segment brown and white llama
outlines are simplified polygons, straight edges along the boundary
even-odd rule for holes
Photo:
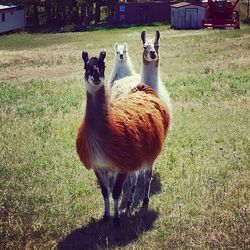
[[[170,120],[169,110],[157,96],[154,90],[146,85],[140,84],[135,87],[127,96],[122,97],[111,103],[105,92],[104,80],[105,66],[104,60],[106,56],[106,52],[102,51],[98,57],[89,58],[87,52],[83,52],[82,55],[85,70],[84,79],[87,92],[87,100],[85,114],[78,131],[76,142],[76,147],[78,155],[85,167],[94,171],[99,182],[104,200],[104,206],[105,210],[103,219],[107,220],[110,216],[109,187],[109,175],[111,174],[116,176],[112,192],[114,203],[114,222],[119,224],[119,210],[118,203],[124,181],[129,174],[142,169],[146,169],[145,190],[144,203],[147,204],[152,174],[152,167],[155,160],[161,150],[168,131]]]
[[[143,43],[143,46],[144,50],[142,54],[141,78],[141,82],[148,85],[154,89],[157,93],[159,97],[166,105],[170,111],[172,116],[172,104],[171,106],[170,96],[165,86],[161,80],[160,76],[159,61],[160,58],[159,53],[159,46],[160,34],[159,30],[156,30],[155,39],[153,40],[146,41],[146,31],[141,32],[141,39]]]
[[[159,46],[160,34],[159,30],[156,30],[155,38],[152,40],[146,41],[146,33],[144,30],[141,34],[141,39],[143,43],[142,61],[141,68],[141,72],[140,76],[136,74],[134,74],[118,80],[113,83],[113,87],[111,93],[111,101],[121,96],[126,95],[130,92],[133,87],[139,82],[146,84],[153,88],[156,92],[161,100],[165,103],[169,110],[172,117],[172,107],[169,94],[165,86],[160,78],[160,73],[159,62],[160,58],[159,53]]]

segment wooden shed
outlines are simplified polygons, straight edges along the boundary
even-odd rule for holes
[[[26,20],[25,19],[25,9],[23,5],[14,5],[10,4],[8,5],[4,5],[0,4],[0,33],[2,33],[10,31],[19,29],[25,27]]]
[[[123,2],[125,3],[120,2],[116,7],[116,22],[118,23],[131,24],[139,24],[157,22],[161,22],[170,21],[170,0],[169,0],[164,1],[143,2],[137,3],[139,2]]]
[[[171,5],[171,27],[175,28],[176,29],[195,29],[202,28],[203,26],[203,21],[205,18],[206,9],[205,6],[192,4],[187,2],[182,2]]]

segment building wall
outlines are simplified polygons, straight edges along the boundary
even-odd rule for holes
[[[198,28],[202,28],[203,24],[203,20],[205,19],[206,12],[206,8],[200,7],[198,7]]]
[[[204,20],[205,16],[205,8],[193,5],[189,5],[181,8],[175,8],[171,7],[171,26],[177,29],[187,29],[198,28],[202,28],[202,21]]]
[[[184,8],[171,8],[171,26],[177,29],[180,29],[184,27]]]
[[[116,14],[116,18],[117,22],[121,23],[132,24],[144,23],[159,22],[170,21],[170,3],[169,1],[165,1],[164,2],[160,2],[138,3],[120,3],[117,7]]]
[[[11,8],[10,10],[5,10],[0,12],[0,33],[7,32],[13,30],[19,29],[25,27],[25,11],[24,9],[14,10],[12,12]],[[3,21],[3,15],[5,15],[5,21]]]

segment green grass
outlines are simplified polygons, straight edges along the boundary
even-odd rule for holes
[[[134,27],[126,29],[99,30],[82,33],[48,34],[13,34],[0,37],[1,136],[0,151],[1,160],[0,177],[0,249],[101,249],[215,249],[250,249],[250,200],[249,195],[250,181],[250,135],[249,125],[250,117],[250,26],[242,25],[240,30],[212,30],[178,31],[170,30],[164,25],[160,25],[161,36],[160,49],[162,79],[171,94],[174,110],[174,122],[164,149],[155,164],[152,194],[148,211],[142,210],[140,200],[141,182],[139,183],[137,200],[132,216],[122,215],[121,228],[115,229],[111,223],[104,224],[100,221],[103,211],[103,202],[93,172],[85,170],[75,153],[75,141],[76,131],[83,115],[85,99],[85,90],[83,89],[81,51],[85,49],[95,56],[101,48],[107,49],[106,70],[107,79],[112,69],[114,55],[113,48],[114,42],[128,42],[130,54],[137,72],[139,72],[142,47],[139,33],[145,28],[151,36],[157,27]]]

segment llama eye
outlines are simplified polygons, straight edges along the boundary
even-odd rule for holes
[[[116,53],[119,54],[119,52]]]

